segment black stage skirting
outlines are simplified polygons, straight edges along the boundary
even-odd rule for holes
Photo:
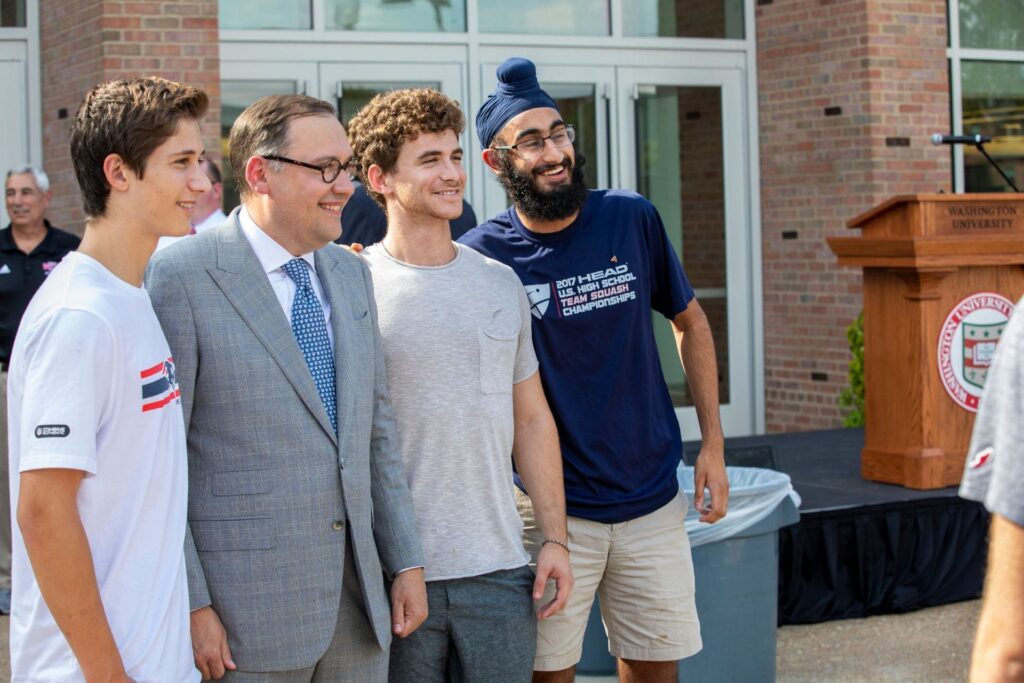
[[[864,481],[860,476],[860,455],[864,433],[859,428],[726,439],[729,464],[774,465],[774,469],[788,474],[802,499],[800,523],[779,530],[779,625],[814,623],[837,619],[904,612],[978,597],[981,593],[986,559],[989,516],[982,505],[958,498],[955,487],[931,491],[917,491],[897,486]],[[691,463],[700,444],[686,443],[684,460]]]

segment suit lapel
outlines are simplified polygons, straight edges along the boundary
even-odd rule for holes
[[[235,230],[222,232],[218,239],[218,265],[207,270],[241,318],[264,347],[293,387],[300,398],[332,439],[337,439],[302,352],[297,343],[279,302],[260,263],[237,221],[237,214],[233,214],[231,218],[235,225]]]
[[[354,413],[355,393],[352,386],[352,373],[348,371],[357,360],[353,340],[353,324],[360,315],[353,308],[352,293],[360,291],[364,286],[361,281],[357,280],[353,271],[360,275],[358,269],[344,267],[341,259],[329,249],[321,249],[316,252],[314,257],[320,282],[331,307],[331,323],[335,346],[335,357],[338,433],[343,435],[347,430],[349,421]]]

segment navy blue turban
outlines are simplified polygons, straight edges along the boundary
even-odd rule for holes
[[[508,121],[524,111],[536,108],[547,108],[558,109],[557,104],[540,86],[536,76],[536,67],[530,60],[519,57],[511,57],[497,68],[498,84],[494,93],[490,95],[480,109],[476,117],[476,130],[483,149],[489,147],[492,140]]]

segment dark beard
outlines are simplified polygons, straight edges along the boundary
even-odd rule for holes
[[[575,164],[566,156],[564,162],[571,167],[571,183],[546,192],[540,191],[534,183],[533,172],[529,173],[520,172],[515,166],[508,153],[499,154],[498,164],[499,170],[498,178],[510,199],[521,214],[529,219],[546,222],[563,220],[578,212],[587,199],[588,191],[583,172],[585,158],[577,152]],[[535,169],[542,172],[551,166]]]

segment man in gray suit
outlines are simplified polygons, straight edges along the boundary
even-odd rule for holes
[[[305,96],[274,96],[259,100],[243,112],[230,131],[231,166],[241,188],[242,204],[223,225],[157,253],[146,283],[175,359],[185,415],[189,458],[189,532],[185,547],[189,578],[193,647],[203,677],[242,681],[385,681],[390,637],[410,635],[427,615],[423,560],[386,389],[385,372],[369,270],[360,258],[335,245],[341,209],[353,191],[347,168],[352,153],[344,131],[328,103]],[[384,572],[393,579],[390,610],[384,587]]]

